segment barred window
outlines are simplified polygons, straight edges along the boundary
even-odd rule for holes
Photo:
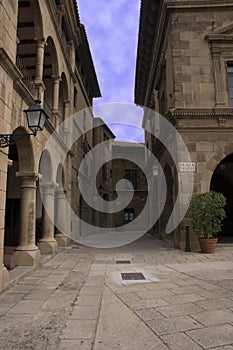
[[[134,220],[135,216],[134,208],[128,208],[124,209],[124,222],[127,223],[128,223]]]

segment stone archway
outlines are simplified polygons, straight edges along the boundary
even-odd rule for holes
[[[19,226],[17,236],[17,241],[15,241],[16,248],[10,259],[10,268],[22,265],[35,265],[39,264],[40,258],[40,253],[38,248],[35,243],[36,204],[36,192],[38,175],[35,171],[35,160],[33,148],[30,138],[19,138],[16,143],[16,145],[9,150],[9,164],[13,167],[10,171],[8,168],[8,181],[14,182],[14,187],[8,189],[6,199],[18,199],[18,211],[13,209],[13,211],[17,217],[9,219],[18,220]],[[14,134],[25,134],[26,130],[22,127],[18,127],[14,132]]]
[[[45,85],[44,98],[44,104],[50,116],[53,111],[54,116],[58,113],[59,93],[60,77],[59,73],[58,58],[57,52],[54,41],[52,37],[48,37],[46,43],[45,51],[44,55],[43,76],[43,81]]]
[[[214,154],[208,162],[204,171],[201,176],[200,181],[200,191],[201,193],[210,191],[210,185],[212,177],[213,174],[219,163],[226,157],[230,154],[233,153],[233,143],[231,143],[220,149]]]
[[[66,76],[63,71],[61,78],[59,93],[59,108],[60,118],[60,122],[63,122],[69,115],[69,93],[68,84]]]
[[[42,216],[41,221],[41,238],[38,243],[41,253],[46,254],[50,254],[55,255],[57,252],[57,243],[54,237],[54,200],[56,184],[53,177],[53,165],[50,153],[46,150],[44,150],[41,156],[39,168],[40,175],[42,176],[40,183],[40,193],[42,200],[40,204],[42,208],[37,208],[37,212],[41,212]]]
[[[44,50],[44,37],[42,16],[38,0],[29,0],[25,1],[19,0],[18,3],[18,11],[17,34],[17,58],[16,63],[23,76],[22,80],[29,90],[35,97],[36,93],[36,87],[35,80],[39,79],[41,67],[38,63],[40,59],[44,60],[41,54],[41,49]]]
[[[57,171],[56,181],[57,185],[57,187],[55,190],[55,206],[54,204],[55,210],[55,238],[59,247],[64,247],[68,245],[67,227],[68,223],[68,216],[67,218],[68,213],[66,211],[66,192],[64,187],[65,181],[64,176],[65,176],[63,168],[61,164],[59,164]]]
[[[219,236],[227,237],[231,237],[231,241],[233,241],[233,215],[232,211],[233,205],[233,175],[232,177],[233,171],[233,152],[227,156],[218,164],[213,173],[210,184],[210,190],[222,193],[227,199],[227,203],[225,208],[226,212],[226,219],[224,220],[221,232]],[[220,237],[220,241],[224,241]]]

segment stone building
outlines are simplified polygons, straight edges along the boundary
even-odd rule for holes
[[[133,221],[140,214],[144,207],[147,200],[147,196],[148,192],[147,187],[147,181],[142,169],[138,166],[137,161],[141,160],[142,165],[145,161],[145,149],[144,145],[137,143],[113,141],[113,146],[112,177],[113,191],[116,190],[116,185],[120,180],[125,179],[129,181],[125,183],[125,187],[120,189],[122,200],[133,190],[133,197],[129,204],[123,209],[113,214],[113,226],[118,227],[123,226]],[[144,229],[144,221],[142,221],[142,227],[135,226],[135,230],[139,231]],[[133,187],[131,190],[130,186],[130,182]]]
[[[233,1],[178,0],[142,0],[137,59],[135,91],[135,101],[138,105],[151,108],[164,116],[173,124],[184,140],[190,153],[192,165],[190,169],[194,172],[194,192],[205,192],[211,190],[221,191],[227,198],[227,217],[225,221],[222,234],[233,236],[233,108]],[[159,142],[160,134],[157,130],[157,137],[146,132],[146,144],[158,158],[164,170],[167,182],[168,192],[165,208],[160,220],[154,228],[157,234],[162,234],[176,198],[178,190],[177,179],[180,169],[176,169],[169,153]],[[189,222],[187,217],[173,233],[175,247],[183,249],[185,238],[185,225]],[[156,123],[156,117],[150,119],[145,112],[143,124],[149,123],[152,129]],[[192,243],[196,247],[196,242],[193,236]]]
[[[46,142],[57,127],[72,114],[92,105],[93,98],[101,96],[84,26],[80,22],[76,1],[72,0],[2,0],[0,6],[0,132],[6,134],[23,134],[29,131],[23,110],[34,104],[35,100],[40,100],[43,108],[49,117],[42,132],[33,137],[17,139],[16,143],[5,148],[0,148],[0,273],[0,292],[8,287],[8,273],[4,265],[4,255],[6,264],[11,268],[21,265],[37,265],[40,261],[41,253],[56,254],[57,245],[67,245],[66,229],[71,222],[65,220],[62,204],[64,195],[77,213],[79,209],[77,198],[77,171],[81,160],[85,153],[85,144],[92,146],[93,138],[92,131],[86,133],[85,137],[75,143],[71,150],[67,149],[66,141],[69,137],[70,130],[62,127],[59,132],[55,133],[57,145],[64,150],[67,154],[64,164],[58,164],[47,151],[43,152]],[[42,177],[42,194],[44,201],[49,204],[55,219],[60,221],[59,230],[54,230],[54,225],[43,208],[38,186],[38,177]],[[92,113],[86,113],[83,117],[83,125],[79,125],[81,133],[93,127]],[[42,153],[46,171],[44,174],[39,174]],[[38,234],[36,234],[36,217],[37,221]]]
[[[111,130],[104,122],[100,117],[94,119],[94,124],[93,135],[94,137],[93,142],[93,146],[102,145],[98,152],[97,151],[98,156],[96,160],[101,160],[102,157],[104,163],[100,169],[97,174],[96,181],[96,187],[100,196],[107,202],[113,200],[113,177],[112,162],[107,160],[112,158],[112,146],[115,136]],[[113,227],[112,214],[107,214],[103,204],[102,208],[103,212],[97,210],[92,223],[99,227]]]

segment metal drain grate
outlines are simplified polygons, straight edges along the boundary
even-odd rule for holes
[[[117,259],[116,264],[129,264],[132,263],[128,260],[118,260]]]
[[[123,280],[145,280],[145,278],[143,274],[141,273],[121,273],[122,279]]]

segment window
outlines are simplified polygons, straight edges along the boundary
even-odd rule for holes
[[[134,220],[135,216],[134,208],[127,208],[125,209],[124,210],[124,223],[128,223]]]
[[[62,29],[61,27],[62,31],[62,36],[65,42],[66,45],[69,41],[70,40],[69,37],[67,28],[64,18],[62,18]]]
[[[233,64],[228,64],[227,67],[228,82],[229,96],[230,107],[233,107]]]
[[[137,170],[131,169],[126,169],[125,172],[125,179],[127,179],[133,186],[135,191],[137,188]],[[125,187],[129,189],[130,187],[127,183]]]

